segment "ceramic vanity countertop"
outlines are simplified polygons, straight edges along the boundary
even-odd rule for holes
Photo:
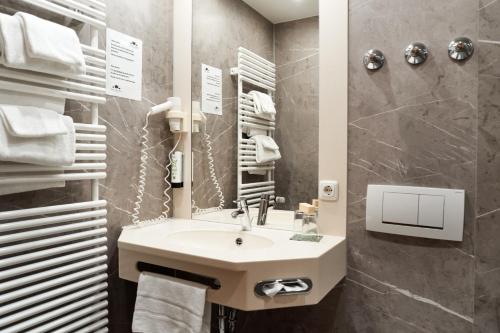
[[[251,231],[242,231],[240,226],[194,220],[180,219],[169,219],[168,222],[138,227],[132,226],[124,228],[118,242],[118,248],[140,252],[151,255],[166,256],[174,259],[238,271],[247,269],[255,264],[289,261],[297,261],[318,258],[344,242],[346,238],[325,235],[320,242],[291,241],[290,238],[294,233],[290,231],[255,228]],[[182,242],[182,232],[206,232],[206,243],[203,238],[196,241]],[[226,240],[221,244],[218,239],[210,239],[212,231],[214,238],[218,237],[217,232],[226,233],[235,239],[240,236],[244,243],[240,246]],[[247,239],[249,244],[256,240],[252,246],[244,244]]]

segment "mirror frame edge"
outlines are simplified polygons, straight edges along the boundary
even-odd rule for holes
[[[348,136],[348,8],[348,0],[333,1],[329,0],[319,0],[319,107],[319,163],[318,180],[338,180],[339,201],[320,201],[319,226],[322,233],[346,238],[347,210],[347,202]]]
[[[183,156],[183,183],[185,185],[181,188],[174,188],[172,196],[173,218],[180,218],[191,219],[191,189],[192,185],[191,164],[191,99],[191,60],[192,38],[192,0],[173,0],[173,7],[173,96],[180,97],[182,101],[182,111],[187,113],[185,120],[187,123],[188,133],[182,133],[183,137],[180,143]]]

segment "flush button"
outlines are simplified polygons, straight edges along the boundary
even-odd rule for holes
[[[445,201],[444,196],[436,195],[420,195],[419,204],[418,225],[421,226],[437,228],[443,228],[444,214],[444,205]]]
[[[383,197],[383,207],[382,214],[383,222],[390,223],[394,223],[412,225],[417,225],[418,209],[418,195],[414,194],[388,192],[384,192]]]

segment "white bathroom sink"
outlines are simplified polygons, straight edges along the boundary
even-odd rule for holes
[[[318,303],[346,274],[346,249],[344,237],[325,235],[320,242],[309,242],[290,240],[294,233],[290,231],[261,228],[254,228],[250,231],[241,231],[241,226],[196,220],[178,219],[170,219],[162,223],[138,227],[132,226],[124,228],[118,240],[120,277],[127,280],[137,282],[140,274],[141,263],[180,270],[216,279],[220,282],[220,289],[208,289],[207,294],[207,301],[243,310],[254,310],[314,304]],[[300,279],[306,278],[312,281],[313,287],[307,294],[272,298],[257,296],[254,290],[257,284],[263,281],[279,279]]]
[[[235,250],[239,251],[244,250],[261,249],[271,247],[274,243],[271,239],[261,236],[254,235],[248,232],[221,231],[213,230],[192,230],[188,231],[185,231],[170,233],[165,240],[171,244],[178,244],[184,246],[190,246],[202,250],[208,247],[214,250],[228,251]]]

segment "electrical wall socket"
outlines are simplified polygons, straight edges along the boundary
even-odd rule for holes
[[[332,180],[321,180],[319,184],[319,198],[323,200],[334,201],[338,200],[338,181]]]

